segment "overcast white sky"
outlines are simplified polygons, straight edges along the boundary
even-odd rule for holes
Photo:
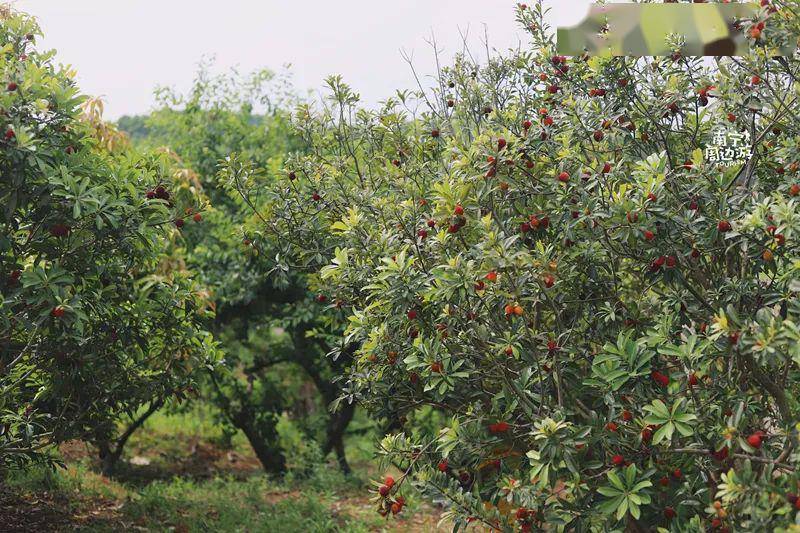
[[[399,50],[413,52],[416,69],[421,73],[433,72],[433,54],[425,40],[433,31],[446,59],[461,48],[459,29],[470,31],[472,45],[480,46],[484,23],[488,28],[490,46],[503,50],[517,45],[523,37],[513,17],[516,0],[231,0],[222,1],[196,0],[16,0],[15,7],[38,17],[46,36],[41,46],[58,49],[58,60],[77,69],[79,85],[86,94],[105,96],[107,119],[115,119],[122,115],[148,112],[153,102],[153,88],[159,84],[184,89],[190,86],[198,61],[204,56],[216,56],[217,71],[235,66],[244,71],[265,67],[277,71],[290,63],[295,86],[302,91],[319,89],[325,76],[338,72],[370,104],[392,95],[395,89],[413,87],[413,77]],[[549,0],[545,3],[552,8],[550,23],[554,26],[575,24],[585,15],[591,0]]]

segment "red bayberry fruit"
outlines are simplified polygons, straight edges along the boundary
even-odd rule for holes
[[[658,371],[653,371],[651,374],[652,380],[662,387],[668,387],[670,380],[668,376]]]
[[[548,274],[544,277],[543,281],[546,288],[550,288],[554,285],[555,281],[555,279],[553,276]]]
[[[789,190],[789,194],[792,196],[797,196],[800,192],[800,184],[792,184]]]
[[[9,82],[7,86],[7,90],[8,92],[12,92],[17,90],[18,86],[15,82]]]
[[[747,437],[747,444],[756,449],[760,448],[762,444],[762,435],[759,431]]]
[[[454,213],[456,216],[460,216],[463,215],[464,211],[463,205],[459,204],[457,205],[456,205],[454,209]]]
[[[723,220],[718,222],[717,228],[720,233],[724,233],[730,231],[732,228],[730,223],[726,220]]]
[[[407,316],[409,320],[415,320],[417,317],[417,312],[414,310],[410,310],[407,312]]]
[[[318,294],[316,297],[317,302],[321,303],[325,303],[327,300],[327,296],[326,296],[323,294]]]
[[[431,371],[435,373],[442,373],[443,368],[441,362],[433,362],[435,363],[431,363],[430,368]]]
[[[593,137],[596,142],[598,142],[602,141],[604,137],[604,133],[600,130],[596,130],[593,134]]]
[[[616,423],[612,422],[608,422],[605,427],[606,427],[606,429],[612,432],[616,432],[618,429],[618,427]]]
[[[507,432],[510,427],[508,423],[504,421],[499,422],[495,423],[489,425],[489,431],[494,434]]]
[[[394,486],[395,482],[394,478],[391,476],[387,476],[385,479],[385,485],[390,488]]]
[[[57,306],[52,309],[50,315],[54,318],[61,318],[63,317],[65,313],[65,309],[61,306]]]
[[[386,486],[387,485],[383,485],[381,486],[380,486],[378,491],[379,493],[382,497],[386,497],[388,495],[390,491],[390,487]]]
[[[193,217],[194,222],[198,223],[202,221],[202,216],[200,213],[196,213]]]
[[[9,141],[15,137],[15,132],[13,129],[9,128],[8,128],[4,135],[5,139],[8,141]]]
[[[177,228],[181,228],[183,227],[185,223],[183,219],[179,218],[174,221],[174,223]]]
[[[499,138],[497,143],[498,149],[498,150],[502,150],[506,147],[507,143],[505,139],[503,138]]]
[[[448,468],[448,462],[445,458],[444,460],[440,461],[437,466],[438,470],[442,472],[446,472]]]
[[[622,419],[625,421],[630,421],[633,419],[633,415],[630,411],[626,410],[625,409],[622,413]]]
[[[611,461],[614,466],[618,466],[622,465],[625,461],[624,457],[621,455],[617,454],[612,457]]]
[[[495,271],[489,271],[491,272],[487,273],[485,277],[487,281],[493,282],[497,280],[497,272]]]
[[[608,173],[612,170],[612,166],[610,163],[606,162],[603,167],[602,172],[603,174],[607,174]]]
[[[522,125],[524,130],[527,130],[531,128],[532,126],[532,122],[529,120],[525,120]]]
[[[560,182],[565,183],[569,181],[569,175],[566,171],[562,171],[558,176],[557,178]]]
[[[676,511],[671,507],[665,507],[663,511],[664,517],[668,520],[669,520],[673,519],[676,515]]]
[[[312,195],[312,200],[316,202],[320,201],[321,200],[321,196],[316,192],[315,191]]]

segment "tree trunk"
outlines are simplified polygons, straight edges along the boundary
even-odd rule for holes
[[[333,450],[336,454],[338,463],[343,473],[347,474],[351,473],[351,469],[346,458],[344,442],[344,434],[347,427],[353,418],[355,410],[355,403],[344,404],[338,411],[329,414],[329,421],[327,425],[327,432],[326,441],[322,451],[325,457]]]
[[[234,426],[241,430],[255,453],[265,472],[269,474],[282,474],[286,469],[286,460],[278,443],[278,435],[274,424],[266,425],[257,421],[253,413],[247,409],[242,409],[231,417]]]
[[[163,406],[165,402],[165,398],[161,398],[151,403],[147,410],[138,418],[134,420],[120,436],[120,437],[113,441],[109,439],[96,442],[99,457],[101,461],[101,470],[103,475],[107,477],[111,477],[115,470],[117,464],[123,453],[125,445],[135,431],[139,429],[145,422],[150,417]]]
[[[285,470],[285,459],[279,447],[271,445],[272,440],[264,437],[249,421],[241,419],[237,417],[236,427],[244,433],[250,445],[263,468],[268,474],[282,474]]]

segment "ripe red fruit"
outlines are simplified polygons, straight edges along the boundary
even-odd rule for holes
[[[449,225],[448,230],[449,233],[453,234],[458,232],[460,228],[460,226],[454,224],[450,224],[452,225]]]
[[[202,221],[202,216],[200,213],[196,213],[193,217],[194,222],[198,223]]]
[[[431,363],[430,368],[431,371],[435,373],[442,373],[443,368],[441,362],[433,362],[435,363]]]
[[[673,519],[676,515],[676,511],[671,507],[665,507],[663,511],[664,517],[668,520],[669,520]]]
[[[4,136],[7,141],[9,141],[15,137],[15,133],[13,129],[9,128],[5,133]]]
[[[498,150],[502,150],[506,147],[507,143],[505,139],[503,138],[499,138],[497,143],[498,149]]]
[[[551,275],[547,274],[544,278],[544,284],[546,288],[550,288],[554,285],[555,281],[555,278]]]
[[[447,102],[447,106],[450,108],[454,107],[455,103],[454,100],[450,99]]]
[[[8,92],[12,92],[17,90],[18,86],[15,82],[9,82],[7,86],[7,90]]]
[[[604,133],[600,130],[596,130],[593,134],[593,137],[596,142],[598,142],[602,141],[604,137]]]
[[[423,240],[428,236],[428,232],[426,230],[422,229],[419,229],[417,233],[418,237]]]
[[[415,320],[417,317],[417,312],[414,310],[410,310],[407,312],[407,316],[409,320]]]
[[[622,78],[618,80],[618,86],[621,87],[625,87],[628,85],[629,81],[629,80],[625,78]]]
[[[529,515],[529,511],[526,509],[521,507],[516,511],[515,515],[516,519],[522,521],[527,519]]]
[[[622,465],[625,461],[624,457],[621,455],[617,454],[612,457],[611,461],[614,466],[618,466]]]
[[[49,231],[51,235],[58,238],[62,238],[67,236],[70,231],[70,227],[64,224],[58,223],[50,227]]]
[[[719,450],[712,452],[713,457],[718,461],[722,461],[728,458],[728,448],[724,447]]]
[[[444,460],[440,461],[437,466],[438,470],[442,472],[446,472],[448,468],[448,462],[445,458]]]
[[[622,419],[625,421],[630,421],[633,419],[633,415],[630,411],[626,410],[625,409],[622,413]]]
[[[507,356],[512,356],[513,354],[513,347],[509,346],[507,347],[506,347],[504,351]]]
[[[666,476],[662,476],[659,480],[659,484],[663,487],[668,487],[670,483],[670,481],[668,477]]]
[[[327,296],[326,296],[323,294],[318,294],[316,297],[317,302],[321,303],[325,303],[327,300]]]
[[[560,349],[556,341],[550,339],[547,343],[547,347],[549,352],[555,352],[559,350]]]
[[[394,486],[395,482],[394,478],[391,476],[387,476],[385,479],[385,485],[390,488]]]
[[[454,214],[457,216],[462,216],[464,212],[464,209],[462,205],[460,204],[459,204],[455,206],[454,210]]]
[[[402,505],[396,502],[391,505],[391,510],[392,514],[396,515],[402,511]]]
[[[544,127],[545,126],[551,126],[554,124],[554,120],[552,117],[546,116],[543,120]]]
[[[181,228],[183,227],[185,223],[184,220],[179,218],[174,221],[174,223],[177,228]]]
[[[670,380],[668,376],[658,371],[653,371],[651,374],[652,379],[661,387],[668,387]]]
[[[732,228],[731,224],[726,220],[723,220],[718,222],[717,228],[720,233],[724,233],[730,231]]]
[[[321,196],[316,192],[315,191],[312,195],[312,200],[316,202],[318,202],[320,199],[321,201]]]
[[[655,238],[655,234],[651,231],[649,230],[645,230],[643,233],[645,240],[650,241],[654,239]]]
[[[497,280],[497,272],[495,271],[490,271],[485,277],[487,281],[493,282]]]
[[[431,131],[431,136],[434,138],[438,138],[440,134],[439,130],[435,129]]]
[[[616,423],[612,422],[608,422],[605,427],[606,427],[606,429],[612,432],[616,432],[618,429],[618,427]]]
[[[800,192],[800,184],[792,184],[789,190],[789,194],[792,196],[797,196]]]
[[[737,118],[735,114],[731,113],[728,113],[727,117],[728,121],[732,123],[736,121]]]
[[[760,84],[762,80],[761,79],[758,75],[754,75],[753,77],[752,75],[751,81],[753,85],[758,85]]]
[[[756,449],[760,448],[762,444],[762,435],[759,431],[747,437],[747,444]]]
[[[386,486],[387,485],[383,485],[381,486],[380,486],[378,491],[379,493],[382,497],[386,497],[388,495],[390,491],[390,487]]]
[[[532,122],[529,120],[525,120],[522,125],[524,130],[527,130],[531,128],[532,126]]]
[[[612,168],[612,166],[610,163],[606,162],[603,167],[602,172],[604,174],[606,174],[610,172]]]
[[[59,318],[63,317],[65,313],[65,309],[61,306],[57,306],[52,309],[50,315],[54,318]]]
[[[430,218],[427,222],[427,226],[431,228],[435,227],[436,223],[435,220],[431,219]]]
[[[652,437],[652,430],[648,428],[644,428],[641,432],[641,437],[643,442],[648,442]]]
[[[560,182],[565,183],[569,181],[569,175],[566,171],[562,171],[558,176],[558,178],[557,178]]]
[[[647,194],[647,199],[652,202],[656,202],[657,198],[655,194],[651,192]]]
[[[509,430],[510,426],[507,422],[502,421],[495,423],[489,425],[489,430],[491,434],[503,433]]]
[[[667,268],[674,268],[676,265],[677,260],[674,256],[670,256],[666,258],[666,263],[665,263]]]

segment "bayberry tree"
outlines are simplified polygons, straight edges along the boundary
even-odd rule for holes
[[[111,460],[129,432],[118,433],[118,423],[130,416],[135,430],[139,408],[154,408],[192,386],[197,369],[211,364],[216,352],[212,341],[200,325],[205,312],[202,294],[184,270],[173,268],[163,254],[178,217],[194,198],[168,192],[170,163],[158,154],[138,154],[125,145],[124,138],[100,121],[96,103],[80,111],[87,98],[81,95],[68,71],[55,65],[54,52],[37,50],[35,43],[40,31],[33,18],[4,9],[0,26],[0,71],[3,81],[0,110],[3,135],[0,144],[0,201],[3,205],[0,229],[0,468],[37,459],[49,446],[71,438],[82,438],[105,446]]]
[[[334,379],[342,373],[344,359],[336,361],[323,357],[329,349],[325,336],[308,337],[321,320],[323,308],[309,291],[302,271],[275,269],[274,250],[255,225],[247,222],[255,216],[249,204],[217,180],[218,165],[234,152],[237,160],[265,171],[258,178],[263,186],[274,184],[287,152],[303,152],[305,143],[293,132],[288,121],[293,104],[298,100],[287,78],[264,70],[241,76],[235,73],[212,74],[212,64],[202,64],[192,88],[185,94],[165,89],[158,90],[158,108],[145,118],[126,118],[119,125],[130,128],[138,145],[155,151],[166,146],[194,178],[209,202],[198,223],[189,215],[180,239],[181,259],[209,291],[216,313],[209,325],[225,353],[225,372],[215,372],[199,392],[219,409],[220,421],[233,431],[242,431],[267,472],[283,472],[286,460],[278,438],[277,424],[282,414],[294,412],[299,404],[310,406],[292,420],[307,438],[318,443],[324,457],[334,451],[343,470],[350,470],[344,452],[343,435],[354,413],[354,403],[332,413],[327,408],[342,393]],[[299,398],[303,384],[311,380],[319,395]],[[260,200],[253,197],[251,206],[260,205]]]
[[[476,520],[493,529],[646,530],[774,530],[794,523],[797,498],[798,346],[798,150],[797,57],[771,57],[777,46],[795,46],[799,20],[794,6],[765,0],[751,19],[736,22],[749,37],[753,52],[744,57],[694,58],[675,52],[671,57],[615,58],[558,56],[540,2],[518,7],[517,17],[530,34],[530,45],[509,54],[494,53],[482,67],[467,54],[439,72],[431,89],[398,93],[377,110],[360,109],[357,95],[337,77],[329,80],[330,98],[324,107],[300,106],[294,118],[311,150],[289,162],[285,179],[264,216],[262,231],[283,249],[281,263],[310,270],[317,290],[348,313],[342,344],[358,346],[347,391],[381,416],[412,417],[422,406],[433,406],[450,420],[435,434],[419,434],[410,424],[381,441],[380,452],[404,474],[379,486],[375,499],[382,514],[402,510],[402,486],[408,481],[447,506],[457,528]],[[719,126],[738,153],[734,161],[718,162],[706,156]],[[253,195],[246,165],[230,169],[243,196]]]

